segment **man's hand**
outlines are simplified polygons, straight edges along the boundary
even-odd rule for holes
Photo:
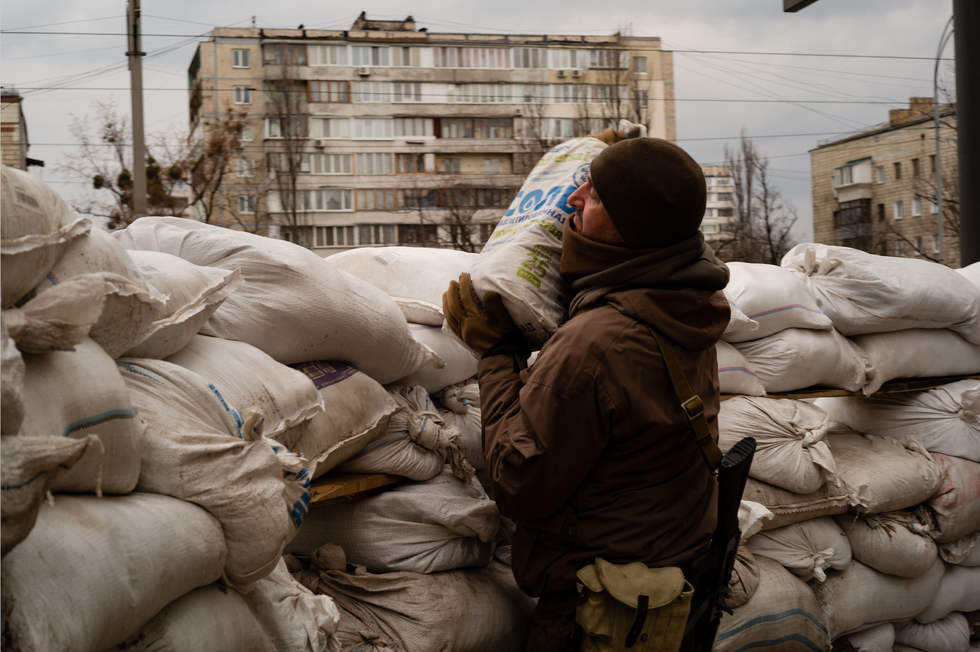
[[[481,356],[504,337],[518,331],[498,293],[494,291],[487,292],[481,301],[473,290],[469,273],[462,273],[459,278],[459,282],[451,281],[449,288],[443,295],[443,312],[449,328],[469,347]]]
[[[607,128],[598,134],[592,135],[590,137],[600,140],[608,145],[612,145],[627,138],[626,132],[622,130],[615,130],[611,128]]]

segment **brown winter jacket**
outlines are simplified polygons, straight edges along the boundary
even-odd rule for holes
[[[532,367],[520,370],[515,356],[495,355],[479,362],[485,452],[500,512],[518,522],[513,547],[513,569],[521,589],[531,595],[574,588],[576,571],[600,557],[615,563],[642,562],[652,567],[685,565],[706,549],[716,523],[717,483],[706,467],[675,393],[656,342],[645,325],[650,324],[670,340],[694,392],[702,397],[713,436],[717,441],[719,393],[715,344],[729,322],[730,309],[722,292],[639,288],[610,292],[595,303],[604,307],[576,315],[545,344]]]

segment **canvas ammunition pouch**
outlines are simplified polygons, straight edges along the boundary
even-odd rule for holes
[[[694,589],[685,579],[683,571],[678,567],[650,568],[639,562],[619,566],[596,557],[595,563],[578,571],[577,575],[578,605],[576,611],[576,620],[583,629],[582,652],[674,652],[680,648],[690,610]]]

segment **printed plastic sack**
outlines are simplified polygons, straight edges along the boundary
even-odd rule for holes
[[[818,306],[832,321],[836,330],[847,336],[869,333],[880,333],[917,328],[950,328],[975,344],[980,344],[980,292],[962,275],[943,265],[919,259],[877,255],[846,247],[817,244],[799,244],[782,258],[781,266],[792,270],[811,287],[818,300]]]
[[[114,235],[124,248],[158,251],[178,256],[197,265],[240,270],[246,283],[226,299],[200,333],[252,344],[283,364],[333,359],[350,364],[384,385],[428,365],[442,367],[442,361],[413,338],[404,317],[395,302],[382,291],[330,265],[313,252],[295,244],[180,218],[146,217]]]
[[[970,342],[956,332],[948,329],[910,329],[901,331],[854,336],[851,340],[867,355],[874,365],[876,374],[863,389],[864,395],[871,395],[887,382],[895,379],[968,375],[980,373],[980,344]]]
[[[763,396],[766,392],[765,388],[755,372],[750,368],[746,359],[734,346],[724,341],[718,341],[715,345],[718,363],[718,375],[721,394],[757,396]]]
[[[0,169],[0,277],[0,306],[7,308],[16,303],[41,281],[59,260],[72,240],[91,231],[91,221],[87,218],[77,215],[65,201],[49,186],[31,174],[3,165]]]
[[[800,328],[822,330],[833,329],[832,321],[817,306],[816,297],[805,283],[788,270],[774,265],[734,262],[727,263],[730,273],[730,279],[724,294],[750,320],[756,324],[726,330],[722,339],[731,342],[741,342],[760,339],[789,328]]]
[[[478,258],[477,254],[457,250],[415,247],[384,247],[380,248],[358,248],[332,255],[324,259],[330,264],[382,290],[394,300],[410,323],[438,326],[443,324],[442,297],[451,281],[456,281]]]
[[[575,213],[575,208],[567,204],[567,200],[576,189],[588,179],[591,160],[607,146],[595,138],[578,138],[561,144],[553,148],[541,158],[497,226],[469,272],[476,292],[481,297],[491,289],[499,293],[512,318],[524,335],[533,350],[537,350],[567,318],[567,311],[571,298],[570,288],[559,272],[562,233],[567,219]]]

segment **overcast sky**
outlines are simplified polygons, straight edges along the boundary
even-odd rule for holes
[[[953,10],[950,0],[821,0],[797,13],[783,13],[781,0],[559,0],[496,0],[490,4],[417,0],[374,0],[360,4],[299,0],[218,2],[214,0],[143,0],[145,120],[147,133],[187,130],[187,70],[197,42],[215,26],[251,26],[285,28],[347,29],[362,9],[373,19],[402,19],[409,15],[432,32],[607,34],[630,29],[634,35],[661,37],[664,48],[674,50],[677,142],[704,165],[723,163],[725,145],[734,146],[743,130],[770,159],[774,178],[799,212],[798,241],[812,238],[809,151],[821,141],[888,120],[888,109],[907,107],[909,96],[932,96],[934,59],[942,31]],[[21,90],[31,143],[30,156],[45,161],[46,169],[32,168],[69,200],[85,189],[83,181],[68,181],[52,169],[71,150],[70,115],[85,116],[94,100],[114,100],[122,111],[129,112],[129,77],[125,56],[125,0],[0,0],[0,85]],[[66,34],[14,34],[10,31],[71,32]],[[943,57],[953,59],[952,41]]]

